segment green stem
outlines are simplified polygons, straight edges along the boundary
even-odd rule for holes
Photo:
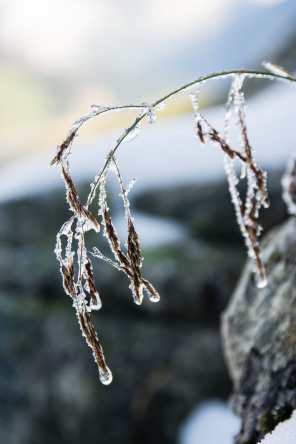
[[[197,84],[208,80],[217,78],[221,77],[230,76],[236,74],[245,74],[251,76],[262,76],[262,78],[273,78],[271,79],[277,78],[290,81],[296,82],[296,77],[286,76],[268,72],[249,70],[233,70],[227,71],[217,73],[213,73],[188,83],[175,90],[163,97],[154,102],[152,106],[154,107],[171,97],[178,93],[187,89]]]
[[[168,99],[185,90],[198,84],[211,79],[226,77],[239,74],[243,74],[249,76],[261,76],[259,78],[279,79],[296,82],[296,77],[286,75],[282,75],[269,72],[250,70],[233,70],[229,71],[224,71],[201,77],[178,88],[152,103],[150,107],[154,108]],[[128,135],[141,121],[148,112],[144,112],[139,115],[125,132],[119,139],[107,158],[105,163],[96,181],[92,192],[85,206],[88,207],[92,200],[93,199],[96,188],[110,161],[121,144]],[[141,108],[145,108],[145,105],[129,105],[127,106],[123,106],[111,108],[107,108],[107,109],[98,113],[98,114],[116,109]],[[148,111],[149,106],[147,106],[147,111]]]

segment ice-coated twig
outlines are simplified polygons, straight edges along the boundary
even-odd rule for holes
[[[135,304],[141,305],[143,298],[143,290],[146,290],[151,301],[156,303],[159,299],[159,295],[150,283],[143,278],[140,270],[142,265],[142,257],[139,238],[135,229],[131,215],[130,208],[130,204],[128,198],[128,194],[131,184],[125,190],[117,162],[114,156],[109,161],[108,169],[102,175],[100,181],[100,194],[99,198],[100,210],[102,217],[102,222],[104,226],[104,234],[107,238],[111,249],[117,262],[116,268],[124,272],[130,278],[130,284]],[[128,234],[126,244],[126,254],[121,250],[120,242],[111,218],[109,214],[109,209],[106,200],[106,178],[108,170],[113,170],[117,177],[121,191],[120,195],[123,200],[128,227]],[[107,262],[111,263],[111,261],[107,259]],[[97,254],[98,257],[98,249]]]
[[[196,134],[199,138],[202,144],[211,141],[220,146],[224,153],[224,164],[229,184],[229,189],[234,206],[238,223],[246,244],[249,256],[254,259],[255,266],[257,274],[257,283],[258,287],[262,287],[266,285],[266,278],[259,245],[259,237],[261,230],[261,226],[259,220],[259,211],[262,206],[266,207],[269,205],[266,187],[266,173],[261,170],[256,164],[253,151],[248,138],[245,116],[244,95],[242,89],[245,73],[238,73],[233,75],[233,79],[227,99],[225,113],[225,133],[224,137],[203,117],[199,110],[197,92],[190,93],[190,97],[194,111],[194,119],[196,130]],[[239,134],[242,147],[240,151],[232,149],[230,145],[229,135],[230,117],[234,111],[239,129]],[[237,187],[240,179],[247,178],[247,191],[244,204]],[[235,160],[239,160],[242,165],[242,173],[239,179],[236,174],[235,167]]]
[[[253,151],[248,139],[242,88],[244,77],[278,79],[296,83],[296,79],[292,74],[280,67],[266,61],[264,67],[269,71],[234,70],[215,73],[201,77],[180,87],[151,103],[143,103],[139,105],[118,105],[109,107],[92,105],[91,112],[75,122],[58,149],[51,163],[59,168],[66,188],[66,198],[73,215],[61,228],[57,235],[55,253],[60,264],[64,290],[72,299],[82,333],[87,343],[92,349],[94,358],[98,366],[100,379],[103,384],[109,384],[112,380],[112,374],[105,362],[103,351],[90,317],[91,311],[101,309],[101,300],[95,284],[95,279],[91,257],[101,259],[128,276],[135,303],[141,304],[144,289],[152,302],[159,301],[159,295],[151,284],[141,276],[141,268],[143,259],[140,247],[140,241],[131,216],[128,194],[134,182],[124,188],[115,155],[122,143],[133,140],[139,133],[143,118],[151,125],[156,121],[156,112],[161,111],[166,101],[181,92],[189,90],[194,111],[195,133],[202,143],[212,142],[218,145],[224,153],[226,170],[228,178],[230,191],[238,222],[250,255],[255,261],[259,286],[263,286],[266,282],[258,239],[261,229],[259,221],[259,211],[261,207],[269,205],[266,190],[266,175],[256,164]],[[81,127],[90,120],[110,112],[123,111],[138,110],[138,115],[117,139],[114,147],[108,155],[101,169],[92,182],[86,203],[82,205],[70,171],[70,158],[72,147]],[[229,77],[233,79],[226,105],[225,120],[225,135],[220,134],[204,117],[199,109],[198,92],[202,85],[212,79],[223,79]],[[127,239],[123,250],[107,206],[106,183],[107,174],[112,170],[117,174],[127,221]],[[114,256],[114,260],[107,258],[95,246],[90,253],[85,246],[85,237],[90,230],[100,233],[100,223],[89,209],[94,199],[99,189],[99,213],[104,232]],[[230,145],[228,132],[232,112],[236,116],[241,142],[241,149],[233,149]],[[241,197],[236,185],[243,176],[247,179],[247,191],[245,201]],[[243,167],[241,177],[236,176],[235,161],[239,161]],[[289,181],[289,192],[294,191],[294,182]],[[62,236],[67,238],[64,252],[62,245]],[[73,239],[77,244],[76,250],[73,246]]]
[[[72,226],[76,216],[72,216],[70,220],[63,225],[57,236],[55,252],[60,264],[60,268],[63,279],[63,284],[65,292],[72,298],[73,303],[82,332],[88,344],[92,348],[94,359],[98,366],[100,379],[103,384],[109,384],[112,380],[112,374],[106,365],[102,348],[99,342],[98,337],[91,322],[89,312],[93,309],[98,309],[101,305],[100,299],[97,291],[95,287],[92,266],[90,261],[87,257],[85,249],[81,237],[78,237],[79,249],[83,251],[79,256],[79,277],[75,276],[74,265],[73,259],[75,254],[72,250],[73,235]],[[88,306],[82,286],[82,276],[85,282],[85,288],[90,295],[90,307]],[[64,259],[62,253],[62,244],[61,239],[62,235],[67,237],[67,242]],[[80,255],[85,256],[82,262]],[[80,265],[83,261],[83,267]]]

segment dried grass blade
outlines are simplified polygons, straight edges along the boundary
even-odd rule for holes
[[[66,293],[67,294],[74,300],[76,299],[76,294],[77,296],[75,285],[75,276],[74,271],[73,260],[72,263],[67,267],[66,265],[62,264],[61,265],[61,271],[63,279],[63,286]]]
[[[160,296],[151,284],[150,282],[143,278],[142,277],[142,282],[144,285],[145,290],[148,292],[149,298],[152,302],[157,302],[160,300]]]
[[[86,285],[85,287],[86,289],[89,293],[91,300],[90,305],[91,309],[97,309],[101,308],[101,300],[98,292],[95,285],[94,280],[93,269],[92,264],[89,258],[87,258],[85,265],[85,270],[84,277],[86,281]]]
[[[97,221],[90,211],[83,207],[79,200],[79,197],[77,191],[70,175],[67,171],[63,164],[61,168],[66,188],[66,192],[67,196],[66,197],[71,209],[79,218],[83,217],[89,221],[92,224],[95,231],[99,231],[100,227]]]
[[[110,370],[107,366],[105,360],[102,347],[99,341],[98,336],[91,321],[89,314],[85,310],[81,312],[78,310],[77,314],[82,333],[85,338],[87,343],[93,351],[93,355],[94,359],[98,366],[100,379],[103,384],[110,384],[112,380],[112,374]]]
[[[67,137],[63,142],[58,148],[58,151],[56,155],[50,164],[51,166],[55,164],[59,164],[60,163],[64,153],[69,147],[73,142],[77,134],[77,130],[73,131],[71,131]]]

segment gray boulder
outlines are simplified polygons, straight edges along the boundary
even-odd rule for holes
[[[222,318],[222,332],[225,354],[230,373],[234,386],[232,402],[235,411],[242,419],[242,429],[236,440],[236,444],[255,444],[268,432],[272,431],[278,423],[288,418],[296,407],[296,278],[295,270],[296,264],[296,220],[294,216],[278,228],[271,231],[262,242],[263,259],[266,266],[268,285],[263,289],[257,289],[251,263],[248,263],[242,275],[229,305]]]

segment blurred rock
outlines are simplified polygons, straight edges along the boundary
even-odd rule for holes
[[[236,444],[255,444],[267,433],[273,430],[278,423],[289,418],[296,405],[296,358],[295,354],[296,344],[296,281],[295,269],[296,263],[296,219],[292,218],[283,225],[269,233],[262,242],[263,252],[263,258],[266,268],[268,283],[266,288],[260,290],[256,287],[252,270],[252,264],[248,263],[244,271],[227,309],[223,316],[222,331],[227,361],[234,385],[233,404],[235,412],[242,418],[242,430],[236,440]]]

